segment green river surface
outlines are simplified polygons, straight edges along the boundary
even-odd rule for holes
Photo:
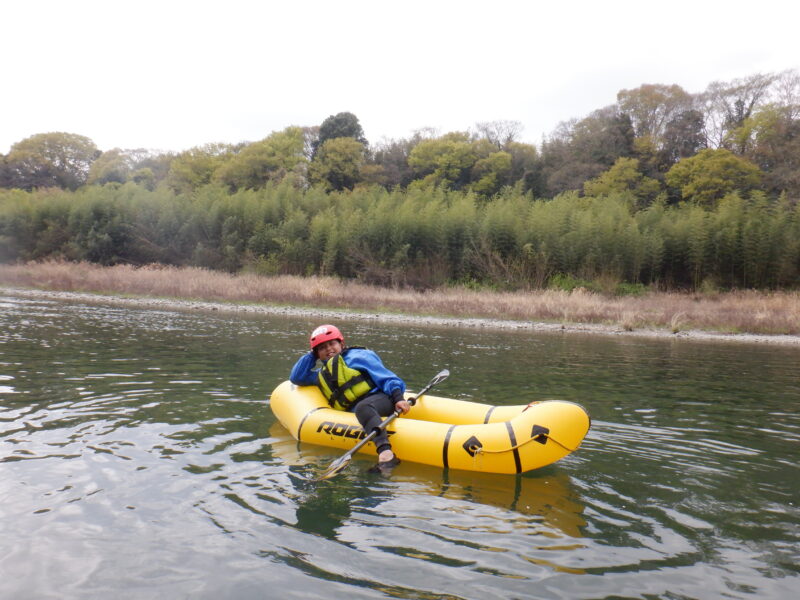
[[[364,319],[145,309],[19,295],[0,289],[0,599],[277,598],[549,599],[610,598],[793,598],[800,588],[800,452],[800,347],[788,346],[394,324]],[[437,394],[502,405],[557,398],[581,403],[592,416],[592,428],[578,451],[549,467],[520,476],[471,474],[402,462],[390,475],[370,474],[374,458],[360,454],[338,477],[321,483],[310,480],[341,453],[294,441],[272,416],[267,397],[306,348],[308,331],[325,320],[341,326],[350,344],[374,348],[414,391],[445,367],[452,373]]]

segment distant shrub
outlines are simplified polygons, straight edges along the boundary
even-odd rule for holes
[[[640,283],[619,283],[616,290],[616,295],[621,296],[639,296],[644,294],[648,291],[648,287],[644,284]]]
[[[569,292],[571,292],[579,288],[582,288],[591,291],[596,291],[596,285],[591,281],[577,278],[569,274],[557,273],[550,278],[548,282],[548,288]]]

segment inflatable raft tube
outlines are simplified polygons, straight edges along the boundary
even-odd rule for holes
[[[588,432],[590,425],[589,415],[583,407],[575,403],[557,400],[548,400],[513,406],[495,406],[426,395],[407,414],[395,420],[387,427],[393,450],[401,460],[446,468],[491,473],[522,473],[549,465],[576,450]],[[331,409],[316,386],[297,386],[288,381],[279,385],[271,395],[270,406],[276,417],[296,440],[348,451],[365,435],[354,414]],[[370,443],[361,448],[361,452],[375,455],[374,445]]]

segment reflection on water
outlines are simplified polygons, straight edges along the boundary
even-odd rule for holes
[[[301,353],[314,319],[139,310],[8,297],[0,298],[0,568],[0,598],[188,597],[519,598],[790,598],[800,577],[797,449],[800,436],[798,349],[783,348],[406,327],[402,329],[366,322],[343,323],[352,342],[376,348],[415,390],[443,367],[452,371],[441,394],[496,404],[513,404],[550,397],[577,401],[593,416],[593,428],[579,451],[550,467],[518,477],[463,473],[402,462],[389,477],[368,472],[372,459],[358,455],[344,472],[326,483],[310,480],[339,455],[336,451],[295,442],[272,417],[264,400]]]
[[[457,471],[447,471],[429,466],[401,462],[389,475],[369,474],[373,479],[388,479],[400,494],[428,505],[436,498],[445,499],[449,511],[456,511],[456,506],[469,507],[466,511],[475,519],[475,506],[492,507],[493,522],[505,510],[504,520],[514,519],[519,516],[534,517],[524,519],[527,527],[536,527],[541,534],[554,539],[581,537],[580,528],[586,524],[581,516],[582,508],[570,486],[569,477],[564,473],[554,469],[545,469],[519,478]],[[308,444],[298,444],[277,421],[270,428],[270,447],[274,456],[287,465],[297,467],[310,474],[323,467],[335,456],[330,449],[321,449]],[[305,501],[298,509],[298,526],[306,531],[305,523],[314,531],[320,521],[317,516],[320,511],[308,511]],[[329,500],[334,486],[316,483],[310,486],[312,499],[322,496]],[[370,460],[356,460],[352,467],[360,477],[369,472]],[[349,503],[344,503],[338,511],[331,509],[329,515],[349,517]],[[341,525],[341,519],[334,519],[329,532],[335,531],[337,525]],[[301,518],[301,514],[311,514],[315,517],[305,521]],[[473,521],[471,529],[476,530],[482,527]],[[333,501],[329,504],[334,507],[342,503]]]

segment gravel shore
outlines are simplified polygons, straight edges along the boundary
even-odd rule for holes
[[[221,311],[226,312],[318,317],[323,320],[331,318],[353,320],[362,320],[443,327],[492,329],[571,334],[582,334],[722,342],[765,344],[800,347],[800,336],[785,335],[731,334],[694,330],[682,330],[674,333],[665,329],[642,329],[627,330],[617,326],[597,324],[565,323],[549,323],[511,320],[420,316],[403,314],[350,311],[317,308],[276,306],[264,304],[245,304],[144,297],[129,297],[73,292],[52,291],[0,287],[0,295],[27,298],[39,298],[150,309],[184,311]]]

